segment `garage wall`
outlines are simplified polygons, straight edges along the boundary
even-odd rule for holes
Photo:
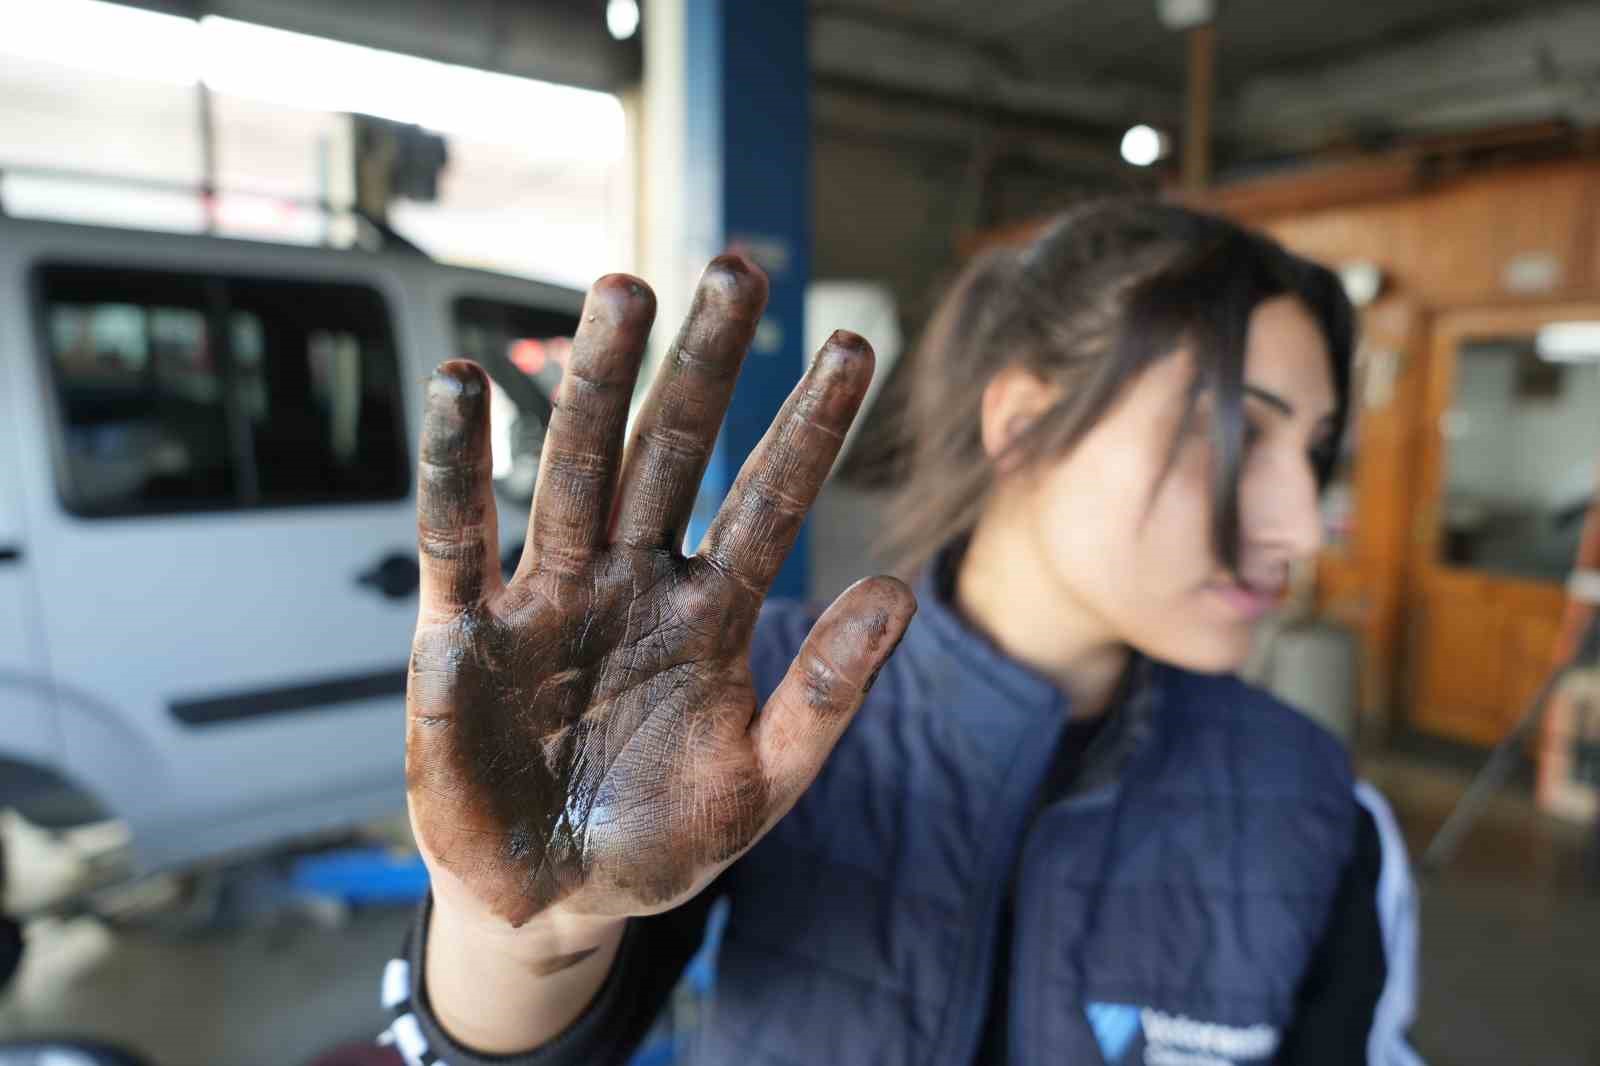
[[[1020,129],[958,112],[841,98],[822,89],[815,96],[813,142],[813,277],[818,280],[871,279],[888,285],[895,296],[904,344],[914,344],[941,291],[961,263],[960,241],[974,230],[1040,217],[1087,195],[1137,189],[1141,175],[1120,163],[1114,138]],[[824,491],[811,512],[811,597],[826,603],[857,578],[885,570],[887,560],[876,550],[888,500],[885,493],[834,480]]]
[[[857,139],[819,134],[814,141],[814,226],[813,277],[820,279],[872,278],[889,284],[905,321],[908,314],[919,320],[930,290],[953,261],[964,161],[958,152],[898,152]]]
[[[907,340],[915,339],[943,283],[959,265],[958,242],[970,232],[1041,216],[1089,194],[1136,190],[1148,183],[1148,175],[1121,163],[1113,133],[1021,124],[1004,116],[830,89],[825,84],[815,91],[813,139],[814,226],[813,277],[819,279],[871,278],[887,283],[895,292]]]

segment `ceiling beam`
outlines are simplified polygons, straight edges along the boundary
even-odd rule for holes
[[[869,83],[935,100],[1000,109],[1012,114],[1063,120],[1100,128],[1124,128],[1132,117],[1152,122],[1175,122],[1182,113],[1181,95],[1153,85],[1106,80],[1035,79],[1024,77],[1017,62],[999,45],[943,32],[919,23],[906,24],[832,7],[823,7],[814,14],[812,26],[812,69],[819,81]]]
[[[1211,177],[1212,135],[1215,95],[1216,26],[1214,22],[1208,21],[1188,28],[1187,110],[1184,145],[1181,160],[1183,186],[1189,191],[1198,192],[1207,186]]]
[[[1219,117],[1223,129],[1239,144],[1280,150],[1309,149],[1368,130],[1409,134],[1563,116],[1582,123],[1600,122],[1600,5],[1586,3],[1487,21],[1416,43],[1370,51],[1360,58],[1311,69],[1248,79],[1225,103]]]
[[[1335,54],[1326,62],[1254,76],[1228,69],[1225,50],[1216,74],[1238,87],[1217,100],[1212,131],[1231,162],[1318,150],[1330,144],[1560,118],[1584,124],[1600,124],[1600,6],[1587,2],[1462,23],[1453,20],[1431,35],[1406,34],[1401,43]],[[906,21],[824,2],[813,10],[812,66],[819,88],[846,88],[859,95],[875,87],[890,101],[944,104],[976,112],[990,109],[1011,121],[1055,121],[1091,134],[1120,129],[1137,120],[1177,130],[1185,121],[1183,96],[1155,85],[1122,81],[1030,78],[1004,42],[947,32],[927,19]]]

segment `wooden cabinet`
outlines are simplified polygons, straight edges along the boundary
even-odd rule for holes
[[[1308,214],[1262,220],[1259,226],[1286,246],[1300,254],[1333,267],[1355,261],[1375,262],[1385,273],[1389,288],[1403,296],[1410,296],[1418,258],[1422,220],[1412,198],[1345,207]]]
[[[1438,307],[1501,305],[1519,300],[1576,297],[1594,291],[1600,276],[1600,164],[1577,163],[1486,174],[1445,183],[1434,189],[1378,203],[1344,206],[1300,215],[1253,220],[1296,251],[1334,266],[1359,259],[1382,266],[1393,290],[1419,305]]]
[[[1590,257],[1595,243],[1593,207],[1597,175],[1591,169],[1540,169],[1526,173],[1488,176],[1461,182],[1423,199],[1417,206],[1426,240],[1421,243],[1415,285],[1440,305],[1494,304],[1521,297],[1542,298],[1582,293],[1590,278]]]

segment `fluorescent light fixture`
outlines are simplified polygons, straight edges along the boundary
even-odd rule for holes
[[[1600,362],[1600,321],[1570,321],[1547,324],[1537,332],[1535,344],[1538,355],[1545,361],[1563,363]]]
[[[199,26],[194,20],[96,0],[0,0],[0,53],[102,73],[190,86],[199,80]]]
[[[606,19],[609,32],[616,40],[625,40],[634,36],[638,29],[640,21],[640,9],[637,0],[609,0],[606,10]]]
[[[624,118],[620,102],[609,94],[491,72],[264,27],[208,15],[201,22],[202,78],[212,89],[288,106],[326,111],[355,112],[487,141],[520,144],[542,155],[615,161],[623,150]]]
[[[1164,135],[1150,126],[1141,124],[1132,127],[1125,132],[1121,144],[1121,153],[1124,160],[1133,165],[1142,167],[1151,165],[1161,158],[1165,151],[1166,143]]]

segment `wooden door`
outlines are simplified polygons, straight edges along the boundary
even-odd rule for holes
[[[1600,359],[1557,364],[1540,357],[1534,340],[1540,327],[1555,321],[1600,321],[1600,304],[1451,313],[1437,319],[1429,360],[1409,581],[1411,723],[1421,730],[1484,746],[1500,740],[1517,720],[1549,667],[1586,505],[1592,496],[1596,463],[1600,458]]]

